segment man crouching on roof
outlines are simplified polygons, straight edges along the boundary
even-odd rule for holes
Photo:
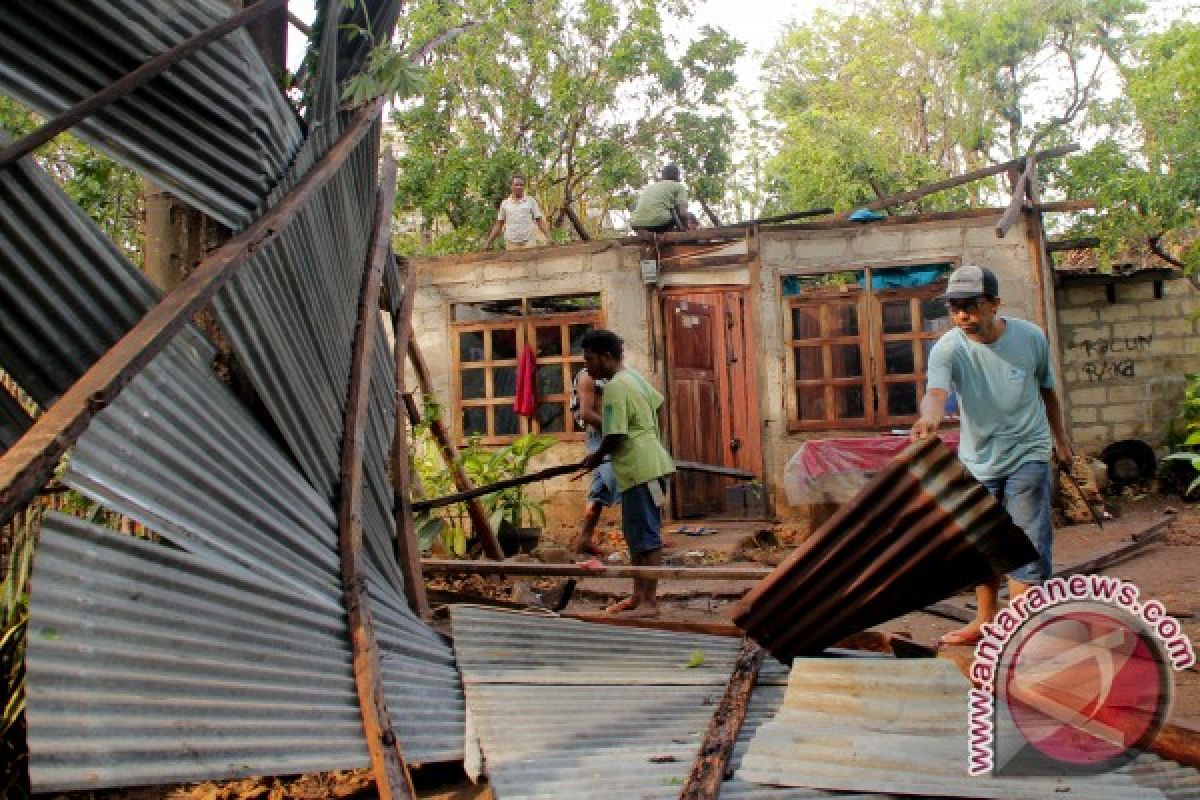
[[[665,501],[666,477],[675,471],[673,462],[660,440],[659,412],[663,404],[663,396],[636,371],[623,365],[623,340],[610,330],[596,329],[586,333],[581,342],[587,372],[597,380],[606,380],[602,409],[602,438],[599,448],[582,462],[584,471],[595,469],[606,457],[610,458],[621,501],[622,530],[630,551],[632,564],[636,566],[657,566],[661,564],[662,507]],[[632,612],[630,616],[657,616],[656,579],[634,578],[632,595],[605,609],[606,613]]]

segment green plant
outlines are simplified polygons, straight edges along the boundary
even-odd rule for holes
[[[532,459],[545,452],[557,441],[549,436],[530,433],[519,436],[512,442],[496,450],[489,450],[479,445],[478,440],[474,438],[463,452],[461,462],[464,469],[478,486],[524,476]],[[493,528],[497,530],[504,524],[519,528],[527,523],[532,526],[545,525],[544,501],[530,497],[525,486],[516,486],[486,495],[482,498]]]
[[[0,587],[0,680],[3,684],[3,715],[0,719],[0,771],[0,797],[16,798],[29,796],[27,770],[28,754],[25,735],[25,649],[28,618],[28,591],[36,534],[40,526],[41,512],[32,509],[27,515],[25,524],[17,529],[14,537],[8,573]]]
[[[1169,427],[1168,444],[1172,452],[1163,460],[1168,476],[1176,479],[1181,488],[1181,496],[1186,500],[1200,488],[1200,373],[1188,374],[1183,400],[1178,414]]]

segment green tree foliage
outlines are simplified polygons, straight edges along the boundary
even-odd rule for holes
[[[1096,197],[1100,212],[1077,223],[1076,232],[1100,235],[1104,253],[1110,257],[1118,253],[1143,252],[1153,247],[1193,274],[1200,268],[1200,238],[1197,221],[1200,210],[1200,44],[1200,24],[1180,23],[1163,32],[1148,35],[1135,43],[1130,54],[1130,64],[1121,70],[1125,90],[1122,98],[1105,109],[1114,133],[1085,154],[1072,160],[1062,179],[1072,194]]]
[[[142,235],[140,229],[140,209],[141,187],[136,174],[123,167],[68,133],[64,133],[36,150],[32,156],[51,175],[70,198],[84,210],[101,229],[105,231],[132,262],[141,264]],[[42,123],[41,119],[13,100],[0,95],[0,128],[14,139],[33,131]]]
[[[767,107],[782,123],[781,146],[769,167],[780,183],[776,205],[784,210],[831,203],[842,209],[862,204],[886,194],[1023,155],[1032,148],[1075,137],[1084,123],[1107,64],[1121,51],[1120,44],[1141,4],[1133,0],[948,0],[914,3],[907,0],[870,0],[846,16],[826,15],[789,30],[781,39],[767,63]],[[982,182],[926,199],[926,208],[959,207],[992,198],[999,184]]]
[[[417,0],[402,19],[400,37],[416,48],[447,30],[475,23],[430,55],[423,97],[400,108],[394,115],[401,151],[397,209],[417,213],[421,229],[434,235],[430,251],[445,252],[476,248],[491,224],[513,173],[527,173],[531,188],[552,223],[561,223],[561,208],[569,206],[592,232],[602,227],[609,209],[622,208],[668,157],[681,163],[694,194],[715,202],[731,167],[732,119],[722,103],[736,79],[732,68],[743,47],[722,31],[706,27],[692,41],[673,46],[670,25],[687,15],[686,3],[646,0],[466,0],[458,6],[435,0]]]

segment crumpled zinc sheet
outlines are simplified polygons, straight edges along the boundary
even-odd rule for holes
[[[844,503],[854,497],[870,479],[909,444],[908,435],[887,435],[814,439],[804,442],[786,465],[784,473],[784,486],[789,505],[802,506],[823,503]],[[940,432],[939,437],[952,449],[957,449],[959,438],[957,429]]]

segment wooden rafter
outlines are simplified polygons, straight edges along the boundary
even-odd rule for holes
[[[365,266],[360,294],[349,387],[345,404],[339,492],[339,545],[344,602],[352,648],[353,672],[367,744],[378,793],[383,800],[416,796],[388,711],[383,690],[380,653],[373,627],[363,548],[363,536],[364,432],[369,414],[369,398],[378,304],[384,260],[388,254],[392,202],[396,178],[396,164],[391,151],[386,150],[368,260]]]
[[[381,112],[385,101],[382,97],[357,111],[338,140],[290,192],[263,216],[208,255],[181,284],[168,294],[71,386],[0,459],[0,525],[9,519],[48,481],[61,458],[85,430],[93,417],[115,399],[122,389],[142,370],[236,273],[251,255],[274,240],[306,205],[311,197],[335,175]]]

